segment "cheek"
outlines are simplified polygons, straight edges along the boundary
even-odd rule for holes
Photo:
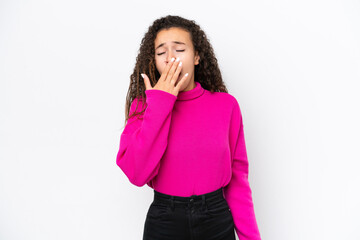
[[[189,61],[185,61],[184,59],[183,64],[182,71],[189,71],[192,67],[193,62],[188,60]]]
[[[165,64],[159,60],[157,59],[155,59],[155,66],[158,72],[161,74],[165,66]]]
[[[183,63],[183,69],[186,68],[187,68],[191,67],[194,63],[193,58],[192,60],[191,56],[187,56],[185,57],[184,55],[183,59],[181,59]]]

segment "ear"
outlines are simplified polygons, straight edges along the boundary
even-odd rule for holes
[[[198,50],[197,52],[196,50],[194,59],[195,65],[198,65],[200,60],[200,58],[198,54]]]

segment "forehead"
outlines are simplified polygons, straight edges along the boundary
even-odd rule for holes
[[[180,28],[176,28],[175,27],[168,29],[164,29],[158,32],[155,41],[155,48],[159,45],[163,43],[165,43],[164,45],[174,44],[172,42],[172,41],[176,41],[183,42],[188,45],[192,44],[191,43],[190,33]]]

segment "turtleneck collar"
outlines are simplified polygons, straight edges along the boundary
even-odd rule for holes
[[[203,94],[205,90],[201,85],[199,82],[195,81],[196,87],[192,89],[187,91],[180,91],[177,96],[177,100],[181,100],[179,101],[186,100],[191,100],[199,97]]]

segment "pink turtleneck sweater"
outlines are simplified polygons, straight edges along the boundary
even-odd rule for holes
[[[136,97],[130,106],[130,115],[135,111],[137,102],[139,103],[137,113],[147,106],[141,117],[136,116],[129,119],[121,135],[119,150],[117,155],[116,162],[132,184],[140,187],[146,184],[157,191],[166,194],[186,197],[208,193],[224,187],[224,196],[228,203],[233,216],[236,232],[240,240],[257,240],[261,239],[255,216],[252,198],[252,194],[248,179],[248,161],[245,143],[242,116],[239,105],[235,97],[227,93],[221,92],[211,92],[203,88],[199,82],[195,82],[197,87],[188,91],[182,91],[176,96],[162,90],[152,89],[144,91],[146,95],[145,102]]]

